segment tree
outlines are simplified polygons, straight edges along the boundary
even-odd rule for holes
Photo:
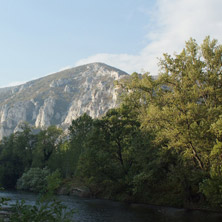
[[[53,168],[54,168],[54,163],[55,162],[51,161],[52,155],[56,153],[59,148],[60,142],[61,144],[60,137],[63,131],[55,126],[51,126],[44,130],[42,130],[36,135],[37,137],[37,141],[34,148],[33,157],[33,161],[32,166],[34,167],[38,167],[43,168],[46,166]]]
[[[214,206],[222,206],[222,185],[221,187],[222,181],[222,114],[217,121],[216,123],[212,124],[211,129],[211,130],[214,134],[216,137],[216,142],[210,154],[210,173],[209,177],[202,182],[200,187],[200,191],[205,195],[209,203]]]
[[[184,192],[184,199],[188,199],[192,198],[192,193],[197,193],[199,188],[199,183],[208,176],[212,163],[209,157],[216,142],[216,135],[211,131],[212,124],[216,123],[219,117],[222,113],[222,71],[221,67],[222,63],[222,46],[217,44],[216,40],[211,41],[208,36],[199,47],[194,39],[190,39],[181,53],[173,56],[166,54],[160,61],[161,72],[156,81],[149,74],[141,75],[135,74],[122,84],[128,92],[127,99],[139,109],[139,119],[143,130],[152,134],[155,138],[154,142],[157,147],[161,146],[163,151],[170,151],[172,155],[177,157],[168,170],[168,178],[174,178],[176,184],[181,184],[181,193]]]
[[[81,116],[75,120],[73,120],[71,125],[69,128],[69,142],[70,143],[66,144],[66,148],[64,147],[63,151],[66,161],[65,166],[66,164],[66,173],[69,173],[65,176],[71,176],[75,175],[79,160],[80,157],[84,152],[86,148],[86,144],[88,140],[88,136],[92,128],[93,124],[93,119],[86,113]]]
[[[105,116],[101,119],[95,120],[92,130],[88,138],[86,145],[87,148],[81,157],[78,167],[78,175],[89,187],[94,194],[101,192],[107,196],[118,196],[119,199],[131,198],[133,181],[134,176],[138,173],[141,164],[140,161],[143,158],[139,158],[140,155],[144,155],[143,151],[147,148],[149,141],[147,136],[141,135],[139,122],[134,117],[131,113],[131,111],[125,103],[119,108],[109,110]]]
[[[21,131],[19,131],[10,135],[10,136],[6,138],[6,137],[1,141],[0,148],[0,160],[1,164],[0,171],[0,182],[3,187],[10,188],[14,188],[17,180],[22,174],[22,173],[30,167],[32,162],[32,151],[34,140],[33,136],[31,132],[31,128],[30,126],[26,124],[22,124],[21,127]]]

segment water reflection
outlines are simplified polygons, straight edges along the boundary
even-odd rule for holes
[[[197,221],[206,222],[222,222],[222,214],[210,212],[179,209],[174,208],[160,207],[151,206],[134,204],[132,205],[112,201],[95,199],[89,199],[77,197],[69,196],[58,196],[59,201],[60,200],[71,209],[74,209],[76,213],[74,215],[74,221],[79,222],[199,222]],[[31,193],[10,191],[4,191],[0,193],[1,197],[7,197],[11,199],[10,204],[14,204],[18,200],[25,199],[27,204],[34,204],[38,196]]]

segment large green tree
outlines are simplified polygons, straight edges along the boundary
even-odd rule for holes
[[[216,135],[211,129],[217,122],[222,112],[222,46],[217,44],[216,40],[211,41],[208,36],[199,47],[194,39],[190,39],[181,53],[173,55],[164,54],[163,59],[160,60],[160,74],[156,80],[147,74],[141,75],[135,74],[122,82],[123,87],[127,92],[126,100],[131,102],[140,111],[138,116],[143,130],[155,135],[155,143],[157,147],[161,146],[165,154],[168,150],[176,158],[169,169],[168,178],[173,178],[176,184],[181,184],[181,188],[184,192],[185,198],[192,198],[192,192],[198,192],[198,185],[204,178],[208,177],[212,163],[210,155],[214,146],[218,143]]]
[[[36,136],[36,143],[34,147],[33,155],[33,159],[32,166],[34,167],[38,167],[43,168],[47,166],[54,169],[56,165],[55,161],[53,161],[53,157],[55,156],[58,151],[59,147],[61,143],[61,138],[62,130],[58,128],[55,126],[51,126],[46,129],[40,130],[40,131]]]
[[[146,149],[149,145],[149,140],[147,135],[142,135],[140,131],[140,123],[136,120],[134,115],[125,103],[121,107],[109,110],[105,116],[101,119],[96,120],[93,125],[93,127],[87,141],[87,148],[81,157],[78,168],[78,172],[80,177],[89,187],[93,193],[100,192],[108,196],[118,196],[118,198],[132,198],[134,177],[138,174],[141,168],[142,162],[139,162],[142,160],[141,155],[146,156]]]
[[[66,168],[69,168],[65,171],[69,171],[69,176],[71,176],[75,175],[79,160],[81,156],[84,152],[87,147],[87,144],[88,138],[93,126],[93,119],[88,114],[84,113],[83,115],[76,119],[72,121],[72,123],[70,127],[69,128],[69,144],[68,149],[65,150],[66,162]]]

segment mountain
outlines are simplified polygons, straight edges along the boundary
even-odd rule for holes
[[[119,89],[114,86],[114,81],[119,79],[129,74],[120,70],[102,63],[92,63],[58,72],[36,80],[34,80],[18,86],[4,88],[0,88],[0,139],[18,130],[21,123],[25,121],[36,127],[44,128],[54,124],[64,128],[70,125],[72,120],[75,119],[85,112],[94,118],[105,114],[108,109],[113,108],[118,104],[118,99]]]

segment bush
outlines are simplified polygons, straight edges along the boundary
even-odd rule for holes
[[[39,169],[41,168],[30,168],[27,172],[23,173],[22,177],[18,179],[17,184],[17,189],[24,190],[32,191],[33,192],[44,193],[49,191],[52,193],[58,188],[61,182],[61,177],[59,171],[57,170],[52,173],[49,172],[51,171],[47,168]]]
[[[58,201],[57,200],[42,202],[44,201],[37,201],[35,205],[31,206],[32,205],[27,205],[24,200],[21,201],[16,203],[16,204],[13,208],[13,212],[10,218],[10,222],[22,222],[26,221],[39,222],[68,222],[72,221],[73,210],[68,210],[67,207],[62,204]]]

